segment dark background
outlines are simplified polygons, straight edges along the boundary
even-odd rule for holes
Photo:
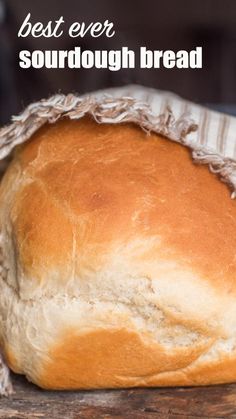
[[[9,121],[11,115],[17,113],[29,103],[59,91],[64,93],[71,92],[83,93],[102,88],[134,83],[172,91],[196,102],[223,106],[236,104],[236,0],[135,0],[36,0],[0,0],[0,124]],[[176,51],[180,49],[190,50],[198,46],[203,46],[203,69],[158,69],[142,70],[138,68],[113,72],[106,70],[28,69],[23,71],[18,64],[18,54],[21,49],[70,49],[78,45],[85,49],[120,49],[123,45],[136,50],[142,45],[152,49],[172,49]],[[46,24],[49,20],[54,20],[63,15],[66,22],[65,28],[75,21],[84,22],[111,20],[115,25],[116,35],[108,40],[105,36],[96,39],[89,37],[72,39],[67,36],[56,39],[47,39],[30,37],[18,39],[17,33],[24,19],[30,11],[32,22],[41,21]]]

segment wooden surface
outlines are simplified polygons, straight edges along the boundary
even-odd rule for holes
[[[208,418],[236,418],[236,385],[229,385],[200,388],[188,388],[170,389],[166,388],[158,389],[142,389],[95,391],[61,392],[49,392],[40,390],[35,386],[28,383],[23,377],[15,376],[13,378],[15,394],[9,398],[0,398],[0,418],[23,419],[27,418],[34,419],[39,418],[62,419],[80,419],[87,418],[91,419],[110,418],[126,418],[133,419],[137,418],[158,419],[188,419],[199,418],[203,419]]]

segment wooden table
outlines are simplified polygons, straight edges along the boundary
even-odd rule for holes
[[[117,390],[95,391],[60,392],[49,392],[40,390],[35,386],[27,382],[23,377],[17,376],[13,376],[13,381],[15,390],[15,394],[9,398],[4,398],[0,399],[0,418],[23,419],[27,418],[34,419],[38,418],[61,419],[80,419],[87,418],[91,419],[126,418],[133,419],[137,418],[158,419],[188,419],[199,418],[203,419],[208,418],[236,418],[236,384],[232,385],[198,388],[173,388]]]

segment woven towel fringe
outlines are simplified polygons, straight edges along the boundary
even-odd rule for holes
[[[198,128],[187,114],[183,115],[176,121],[170,109],[166,108],[163,114],[157,116],[153,114],[147,104],[139,102],[132,98],[128,97],[116,98],[116,99],[106,96],[99,100],[89,96],[81,97],[70,94],[66,96],[58,94],[50,98],[30,105],[19,115],[12,118],[12,124],[8,126],[4,127],[0,130],[0,159],[5,158],[12,150],[17,145],[23,143],[32,136],[33,133],[46,123],[55,123],[59,118],[66,117],[73,119],[81,119],[84,115],[89,114],[99,123],[110,123],[133,122],[139,125],[146,131],[154,131],[176,141],[180,140],[185,137],[188,133]]]
[[[13,390],[9,374],[9,370],[0,354],[0,395],[3,396],[8,396],[13,393]]]

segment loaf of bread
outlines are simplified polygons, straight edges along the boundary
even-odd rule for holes
[[[43,388],[52,389],[82,389],[148,386],[202,385],[236,381],[236,202],[231,200],[228,188],[205,166],[194,164],[188,148],[154,134],[149,135],[133,124],[99,124],[87,117],[78,121],[65,119],[39,129],[26,144],[18,147],[1,183],[0,192],[1,266],[0,291],[0,348],[9,367]]]

